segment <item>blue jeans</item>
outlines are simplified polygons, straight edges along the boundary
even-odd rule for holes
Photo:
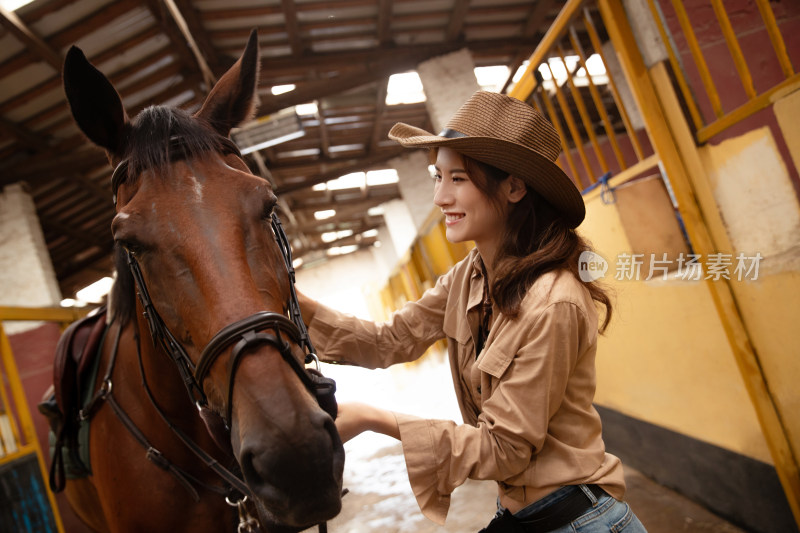
[[[607,494],[603,494],[598,498],[584,485],[577,486],[566,486],[514,513],[515,518],[523,519],[565,498],[577,490],[582,490],[593,506],[585,513],[568,524],[546,533],[647,533],[645,528],[632,511],[627,503],[617,500]],[[504,510],[499,507],[499,514]]]

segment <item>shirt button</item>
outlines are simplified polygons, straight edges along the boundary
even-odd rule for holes
[[[481,394],[481,386],[478,386],[477,389],[478,394]]]

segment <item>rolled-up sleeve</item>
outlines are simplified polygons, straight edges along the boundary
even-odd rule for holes
[[[394,364],[412,361],[418,358],[437,340],[444,338],[443,323],[448,296],[450,275],[439,277],[435,286],[425,292],[418,301],[406,303],[401,309],[393,313],[388,322],[378,323],[359,319],[351,315],[340,313],[320,304],[309,326],[309,336],[322,360],[346,363],[371,368],[384,368]]]
[[[458,425],[450,421],[421,419],[412,416],[396,414],[409,476],[413,492],[423,513],[436,523],[444,523],[452,491],[467,479],[492,480],[502,482],[515,479],[527,472],[548,435],[549,421],[560,407],[570,376],[582,347],[581,337],[585,329],[586,321],[580,308],[569,302],[557,302],[532,315],[523,313],[518,319],[499,321],[494,327],[486,349],[477,362],[482,374],[482,404],[477,426]]]

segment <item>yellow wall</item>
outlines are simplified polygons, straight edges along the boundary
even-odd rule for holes
[[[705,283],[701,281],[667,280],[615,280],[615,264],[619,253],[632,253],[615,205],[605,205],[595,193],[586,197],[587,217],[579,232],[591,241],[597,251],[610,265],[604,280],[614,293],[616,305],[611,325],[599,342],[597,365],[598,374],[597,403],[634,417],[766,462],[771,459],[751,404]]]
[[[788,435],[789,443],[796,456],[800,456],[800,370],[800,327],[796,324],[800,318],[800,205],[787,168],[769,128],[763,127],[714,145],[708,145],[698,149],[708,181],[721,215],[715,232],[725,234],[716,241],[728,240],[733,251],[759,252],[764,256],[757,281],[734,281],[731,285],[750,340],[758,357],[770,392]],[[800,93],[796,92],[776,102],[774,110],[791,154],[800,154],[800,139],[795,128],[800,121]]]
[[[734,291],[739,302],[742,316],[763,369],[769,388],[788,434],[790,444],[796,456],[800,455],[800,384],[800,327],[797,322],[800,317],[800,272],[795,270],[766,276],[756,282],[734,284]]]
[[[615,307],[613,320],[606,334],[600,338],[597,362],[598,378],[597,403],[633,417],[768,463],[772,460],[760,427],[711,297],[707,282],[659,278],[645,282],[646,272],[637,280],[616,280],[616,256],[633,252],[615,204],[603,204],[596,190],[586,196],[587,218],[578,230],[610,264],[604,281],[614,294]],[[754,303],[744,315],[749,326],[763,333],[758,352],[781,355],[767,358],[776,375],[775,388],[785,392],[784,404],[795,408],[798,396],[792,388],[799,378],[784,359],[791,356],[785,346],[800,346],[800,338],[790,339],[786,335],[800,336],[800,329],[791,325],[798,317],[790,302],[800,302],[800,278],[796,272],[765,274],[761,272],[757,281],[747,280],[735,285],[742,297]],[[386,289],[394,298],[394,308],[411,298],[410,293],[427,289],[415,282],[419,261],[410,260],[421,249],[431,269],[440,274],[461,258],[469,248],[451,254],[445,242],[441,225],[434,223],[416,241],[393,275]]]

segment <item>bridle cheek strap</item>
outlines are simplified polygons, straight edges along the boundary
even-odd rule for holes
[[[226,420],[229,425],[232,420],[233,392],[237,369],[244,355],[261,345],[266,344],[275,347],[282,357],[289,365],[309,392],[315,395],[315,385],[309,377],[306,370],[295,357],[290,345],[281,337],[281,320],[285,320],[291,324],[286,318],[276,313],[259,313],[249,318],[260,318],[259,322],[263,320],[277,321],[268,325],[276,334],[260,331],[253,329],[238,334],[239,340],[234,346],[228,363],[227,394],[227,405]],[[228,337],[226,345],[236,339]],[[287,327],[284,323],[282,327]]]

